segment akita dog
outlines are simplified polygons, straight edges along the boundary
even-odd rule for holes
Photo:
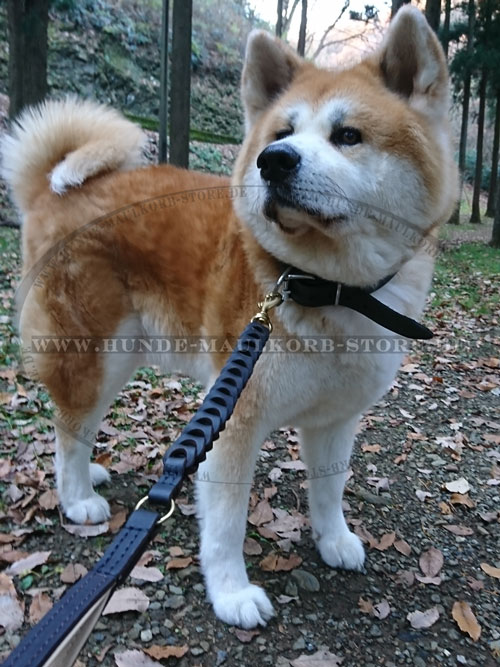
[[[113,399],[139,365],[158,364],[166,371],[182,371],[210,385],[224,362],[226,354],[185,352],[174,354],[105,353],[99,340],[151,335],[235,340],[286,266],[336,284],[337,297],[343,287],[358,287],[404,317],[420,317],[434,268],[430,246],[437,226],[449,217],[457,197],[457,176],[448,123],[448,73],[442,48],[420,11],[406,6],[395,16],[379,49],[354,66],[329,72],[301,59],[285,45],[259,30],[249,36],[242,80],[246,135],[231,180],[164,166],[140,167],[144,136],[139,129],[116,112],[93,102],[70,99],[46,103],[23,114],[3,143],[3,169],[24,218],[23,237],[24,277],[19,305],[20,327],[28,371],[47,386],[56,405],[56,469],[59,498],[66,516],[78,523],[103,521],[109,517],[109,505],[92,487],[110,477],[102,467],[90,462],[92,439]],[[242,550],[253,470],[260,445],[272,430],[289,423],[300,428],[303,457],[310,470],[327,472],[310,476],[309,492],[312,532],[322,559],[331,567],[362,569],[364,559],[362,543],[347,527],[341,505],[347,466],[360,414],[382,396],[395,377],[403,353],[351,353],[347,351],[324,353],[263,353],[227,427],[200,469],[197,494],[201,534],[201,561],[209,597],[220,620],[247,628],[266,623],[274,611],[265,591],[248,581]],[[336,300],[313,308],[290,298],[274,312],[275,333],[281,337],[393,337],[387,328]],[[34,343],[39,339],[76,338],[97,341],[90,349],[67,352],[51,346],[44,354]]]

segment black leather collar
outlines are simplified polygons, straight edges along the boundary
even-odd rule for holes
[[[363,288],[346,285],[339,282],[329,281],[292,267],[286,280],[285,294],[298,304],[308,307],[335,306],[340,305],[357,311],[383,327],[393,332],[412,339],[429,339],[433,337],[433,333],[426,327],[414,320],[399,313],[375,298],[372,293],[384,286],[393,278],[395,274],[390,275],[371,287]]]

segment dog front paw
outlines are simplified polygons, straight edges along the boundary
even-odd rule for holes
[[[69,519],[76,524],[83,524],[88,522],[95,524],[106,521],[110,516],[110,510],[108,502],[104,498],[95,492],[91,497],[81,500],[69,503],[63,505],[64,512]]]
[[[110,481],[110,475],[104,466],[97,463],[90,463],[90,476],[92,484],[96,486]]]
[[[318,541],[317,545],[324,562],[331,567],[352,570],[362,570],[364,565],[365,555],[361,540],[354,534],[347,530],[338,536],[322,536]]]
[[[235,625],[245,629],[250,629],[260,625],[265,626],[268,620],[275,614],[271,603],[263,589],[258,586],[249,584],[244,587],[234,592],[222,593],[216,596],[213,601],[213,605],[216,616],[221,620],[231,625]]]

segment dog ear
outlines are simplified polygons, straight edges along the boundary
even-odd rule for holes
[[[245,59],[242,77],[241,92],[245,112],[246,130],[248,131],[258,117],[289,85],[303,62],[291,49],[282,42],[262,30],[255,30],[250,33],[247,43]]]
[[[410,106],[428,115],[440,117],[449,113],[448,80],[448,70],[443,50],[435,34],[428,24],[423,14],[417,8],[406,5],[399,10],[390,24],[381,52],[380,66],[386,83],[391,90],[408,99]]]

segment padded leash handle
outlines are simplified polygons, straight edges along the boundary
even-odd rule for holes
[[[165,455],[163,474],[147,496],[139,502],[136,508],[95,567],[70,589],[26,636],[3,663],[3,667],[71,667],[97,621],[102,610],[115,588],[125,580],[163,520],[170,516],[170,512],[162,518],[158,512],[140,508],[144,502],[164,506],[172,504],[186,476],[196,471],[229,419],[240,395],[248,381],[269,337],[270,327],[257,320],[247,326],[238,340],[235,349],[198,410]]]

